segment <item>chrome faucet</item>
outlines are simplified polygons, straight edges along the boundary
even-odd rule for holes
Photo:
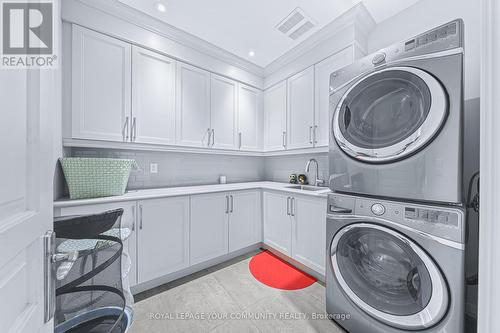
[[[305,172],[307,173],[309,172],[311,163],[314,162],[316,165],[316,171],[315,175],[314,186],[319,186],[324,184],[325,182],[325,181],[319,178],[319,165],[316,159],[312,158],[307,163],[305,168]]]

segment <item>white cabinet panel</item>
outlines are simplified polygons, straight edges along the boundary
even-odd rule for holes
[[[238,149],[237,138],[237,97],[238,91],[236,82],[213,74],[211,74],[211,117],[212,139],[212,147],[223,149]]]
[[[264,241],[265,243],[287,255],[291,255],[291,230],[290,201],[290,196],[284,194],[280,194],[272,192],[263,192]]]
[[[292,230],[292,257],[309,267],[324,275],[325,273],[326,249],[326,210],[327,206],[326,199],[322,198],[315,198],[299,197],[295,196],[292,201],[292,219],[293,223]]]
[[[132,130],[131,134],[133,142],[160,144],[173,144],[175,141],[175,81],[176,73],[175,66],[176,62],[172,59],[139,47],[133,46],[132,69]]]
[[[255,151],[260,150],[262,143],[261,138],[263,134],[262,127],[262,93],[260,90],[241,84],[239,85],[238,104],[239,104],[238,111],[238,130],[239,134],[238,143],[241,150]]]
[[[73,26],[72,45],[72,138],[117,141],[129,141],[131,106],[131,45],[99,33],[77,26]]]
[[[191,202],[190,253],[190,264],[193,265],[206,261],[228,253],[228,232],[229,196],[225,193],[218,193],[214,194],[208,194],[191,196]]]
[[[315,65],[315,146],[329,146],[329,134],[330,120],[329,116],[330,110],[329,102],[330,86],[330,74],[335,71],[352,63],[354,59],[352,45]]]
[[[176,130],[177,144],[198,147],[207,146],[209,137],[208,133],[210,126],[210,73],[195,67],[179,62],[177,63],[176,118]]]
[[[287,92],[286,81],[284,81],[266,90],[264,94],[264,108],[265,118],[264,149],[266,151],[286,150],[286,135],[287,101]]]
[[[137,284],[137,234],[136,211],[136,201],[131,202],[126,202],[105,204],[87,205],[61,208],[60,216],[83,215],[89,215],[102,213],[111,210],[120,209],[120,208],[124,210],[121,221],[121,228],[128,228],[131,230],[131,234],[128,239],[124,243],[124,247],[126,247],[131,260],[131,266],[128,275],[130,286],[133,286]],[[123,260],[124,265],[127,263]]]
[[[138,202],[138,282],[141,283],[152,280],[187,267],[189,266],[189,197],[176,197],[172,198],[165,198],[146,200]]]
[[[262,236],[261,205],[261,196],[260,191],[243,191],[230,194],[229,234],[229,252],[235,251],[246,247],[261,241]]]
[[[288,136],[287,149],[306,148],[313,146],[314,112],[314,66],[309,68],[295,75],[287,80],[288,94],[287,132]]]

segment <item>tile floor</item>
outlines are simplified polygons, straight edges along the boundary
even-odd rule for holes
[[[196,332],[301,332],[319,332],[340,333],[345,332],[328,319],[312,319],[313,315],[325,314],[325,289],[322,284],[316,283],[307,288],[293,291],[278,290],[267,286],[255,280],[249,271],[248,264],[253,253],[230,261],[137,295],[134,310],[135,321],[129,333]],[[242,315],[252,315],[261,317],[241,319]]]

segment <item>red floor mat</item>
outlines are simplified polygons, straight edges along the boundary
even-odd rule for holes
[[[293,290],[305,288],[316,282],[315,278],[301,271],[268,251],[263,251],[252,258],[249,264],[250,271],[255,278],[262,283],[274,288],[288,290]]]

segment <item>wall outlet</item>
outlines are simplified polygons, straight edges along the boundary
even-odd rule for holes
[[[150,163],[150,172],[151,174],[155,174],[158,173],[158,163]]]

